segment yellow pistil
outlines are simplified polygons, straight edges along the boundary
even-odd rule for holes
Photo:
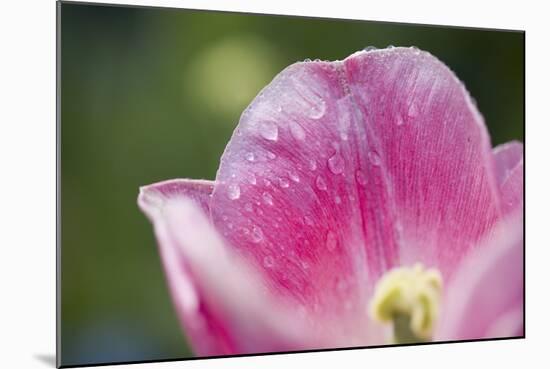
[[[439,303],[442,287],[442,277],[437,269],[424,269],[421,264],[416,264],[412,267],[402,267],[391,270],[381,277],[375,288],[374,296],[371,301],[370,308],[371,317],[376,321],[384,323],[393,323],[394,343],[409,343],[429,341],[432,337],[433,329],[438,319]]]

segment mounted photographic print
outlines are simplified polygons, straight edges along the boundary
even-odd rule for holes
[[[393,346],[524,337],[524,32],[180,9],[114,6],[60,2],[58,6],[58,158],[59,162],[58,313],[58,366],[73,366],[376,347],[391,351]]]

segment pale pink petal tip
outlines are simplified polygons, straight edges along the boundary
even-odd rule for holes
[[[264,292],[259,272],[253,271],[227,247],[200,209],[211,190],[211,183],[180,180],[148,186],[142,189],[139,204],[153,221],[163,263],[173,300],[184,331],[196,353],[203,356],[295,350],[306,347],[304,343],[312,344],[315,340],[305,340],[298,338],[305,334],[300,322],[292,319],[290,313],[285,313],[282,304]]]

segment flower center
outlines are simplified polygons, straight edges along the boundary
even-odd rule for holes
[[[393,269],[383,275],[376,285],[374,294],[370,306],[370,315],[376,321],[383,323],[393,323],[394,343],[412,343],[429,341],[432,336],[433,330],[438,317],[440,296],[442,288],[442,277],[437,269],[426,269],[418,263],[411,267],[401,267]]]

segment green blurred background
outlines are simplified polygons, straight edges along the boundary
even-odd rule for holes
[[[65,3],[61,5],[62,45],[61,52],[62,74],[61,144],[62,260],[62,361],[64,365],[89,363],[180,358],[192,355],[180,330],[168,293],[151,226],[135,205],[139,186],[166,179],[184,177],[213,179],[223,150],[243,110],[262,87],[287,65],[306,58],[340,59],[367,46],[415,46],[433,53],[453,69],[475,98],[488,125],[494,145],[513,139],[523,140],[524,76],[524,33],[504,32],[366,22],[167,9],[129,8]]]

